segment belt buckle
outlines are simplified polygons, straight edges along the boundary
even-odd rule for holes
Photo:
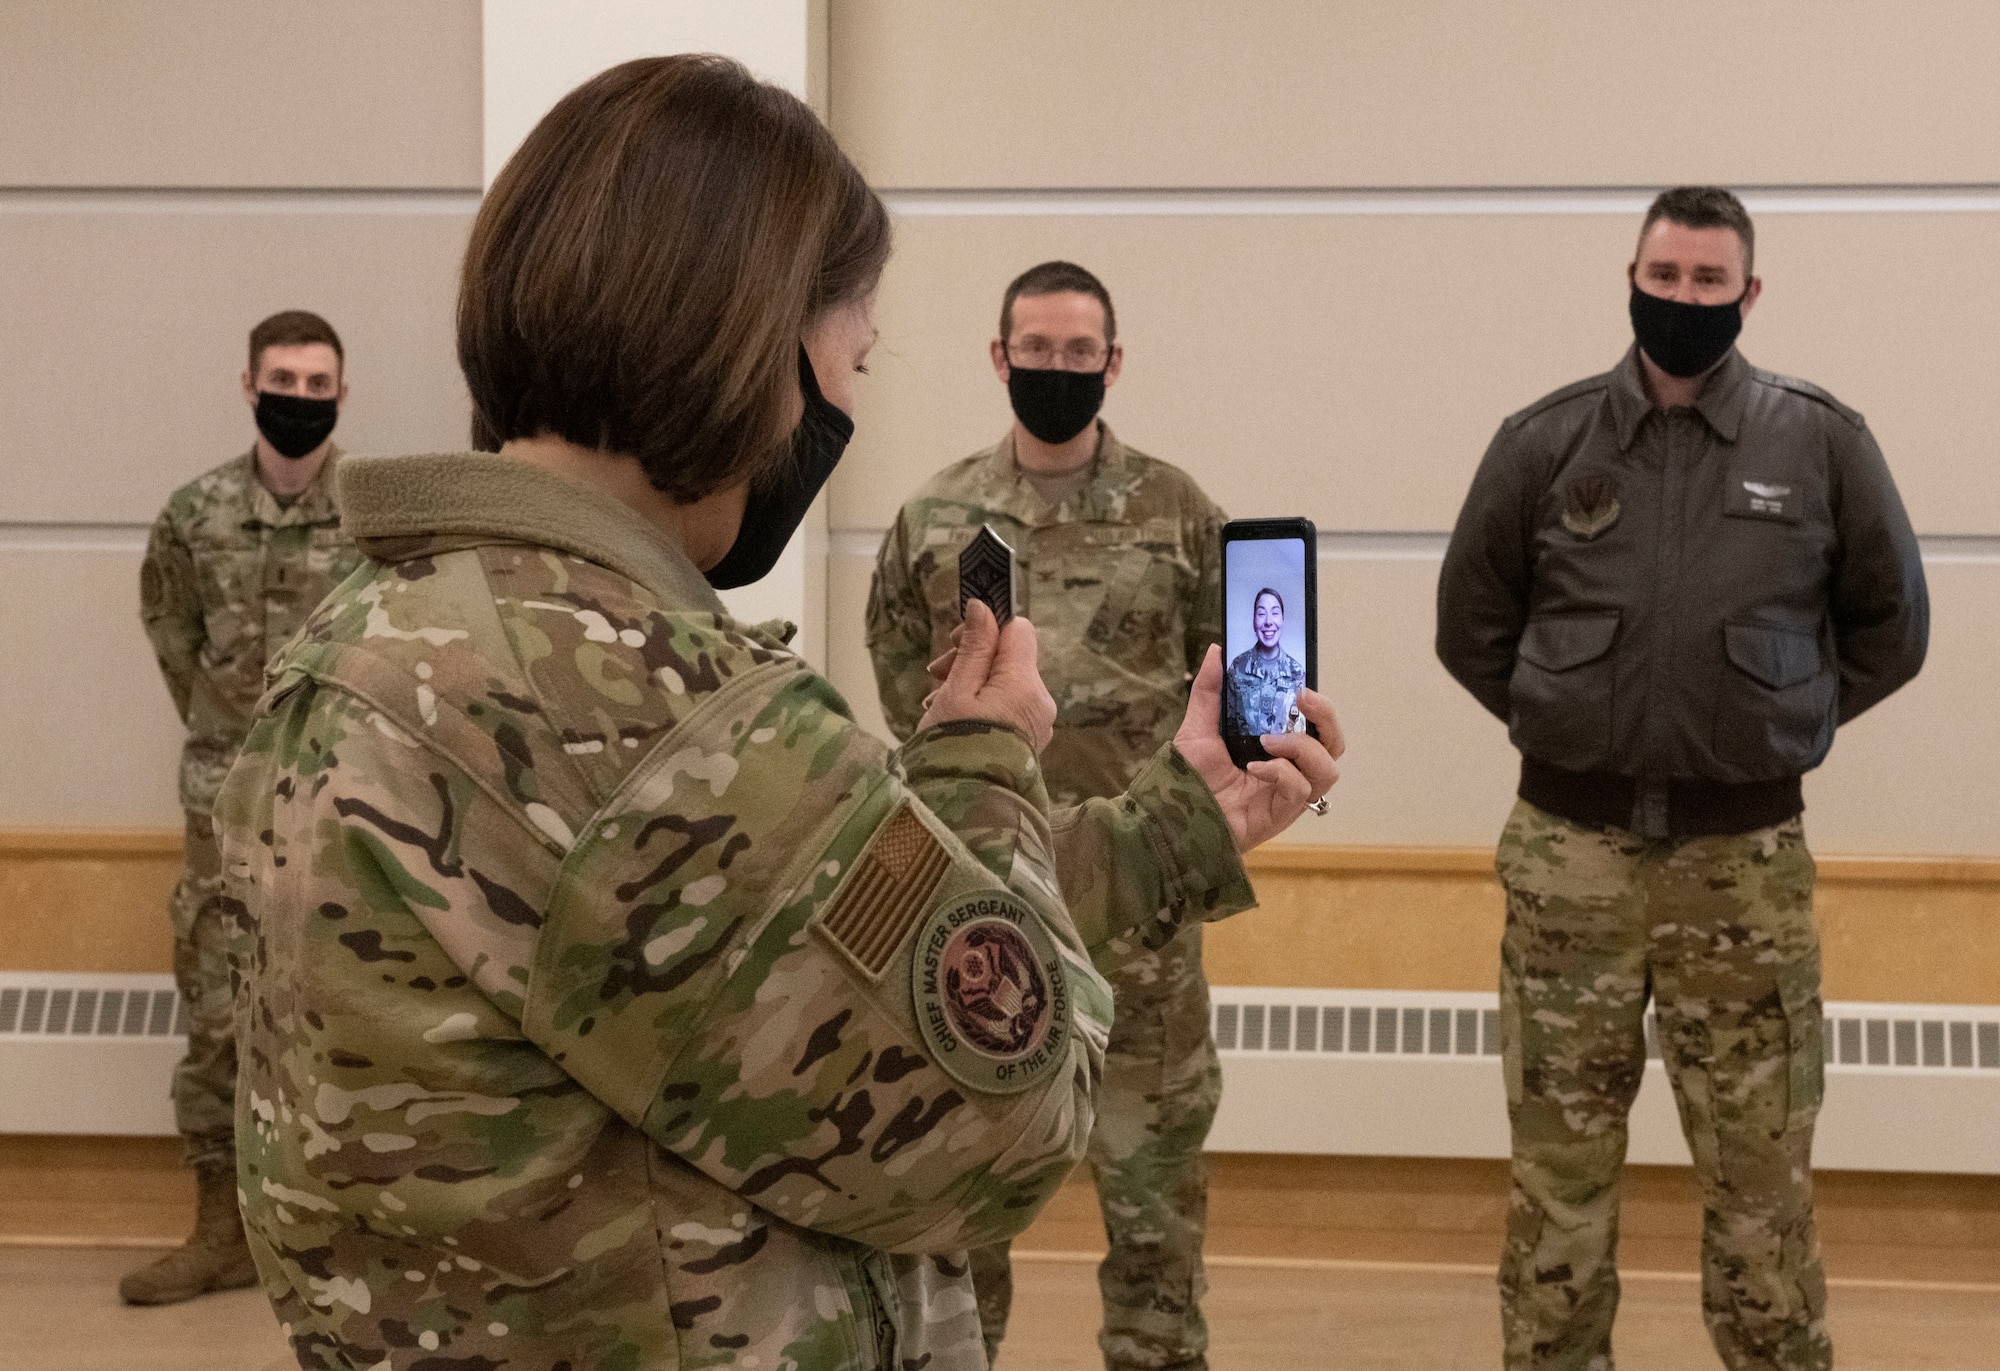
[[[1634,802],[1631,828],[1636,835],[1649,840],[1661,840],[1670,837],[1668,786],[1663,782],[1651,782],[1642,780],[1635,783]]]

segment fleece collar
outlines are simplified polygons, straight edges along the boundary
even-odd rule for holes
[[[490,454],[463,453],[384,458],[347,458],[338,472],[340,504],[345,527],[367,555],[388,563],[491,543],[522,543],[565,551],[641,584],[665,604],[722,615],[728,612],[706,580],[675,541],[616,497],[526,463]]]

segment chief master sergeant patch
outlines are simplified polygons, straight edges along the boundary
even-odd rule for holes
[[[1069,988],[1055,944],[1032,911],[1005,890],[985,889],[961,893],[940,905],[924,922],[913,958],[914,1006],[920,1031],[935,1057],[948,1073],[969,1087],[987,1093],[1015,1093],[1029,1088],[1063,1060],[1072,1022]]]

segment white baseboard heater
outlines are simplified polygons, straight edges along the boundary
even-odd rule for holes
[[[170,976],[97,973],[0,972],[0,1134],[172,1135],[175,1131],[169,1088],[173,1068],[186,1051],[186,1009]]]
[[[1224,1068],[1225,1096],[1208,1145],[1214,1151],[1504,1159],[1508,1143],[1499,1055],[1497,997],[1492,994],[1216,986],[1212,989],[1213,1025]],[[1827,1168],[2000,1175],[2000,1007],[1837,1003],[1826,1005],[1827,1090],[1815,1145],[1815,1165]],[[185,1009],[169,976],[0,971],[0,1133],[168,1135],[174,1131],[168,1088],[173,1067],[185,1051]],[[1630,1161],[1686,1165],[1689,1159],[1648,1018],[1653,1055],[1631,1121]]]
[[[1506,1158],[1509,1152],[1496,994],[1214,986],[1213,1024],[1224,1070],[1224,1096],[1208,1145],[1213,1151],[1479,1158]],[[2000,1174],[2000,1006],[1830,1002],[1825,1005],[1826,1095],[1815,1138],[1814,1163],[1824,1169]],[[1657,1028],[1648,1014],[1650,1060],[1630,1121],[1629,1161],[1687,1165],[1690,1159],[1658,1050]]]

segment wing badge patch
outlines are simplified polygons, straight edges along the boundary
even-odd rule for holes
[[[1600,472],[1586,472],[1572,479],[1565,490],[1561,522],[1565,529],[1577,537],[1586,541],[1596,538],[1616,524],[1622,511],[1613,483],[1609,477]]]

